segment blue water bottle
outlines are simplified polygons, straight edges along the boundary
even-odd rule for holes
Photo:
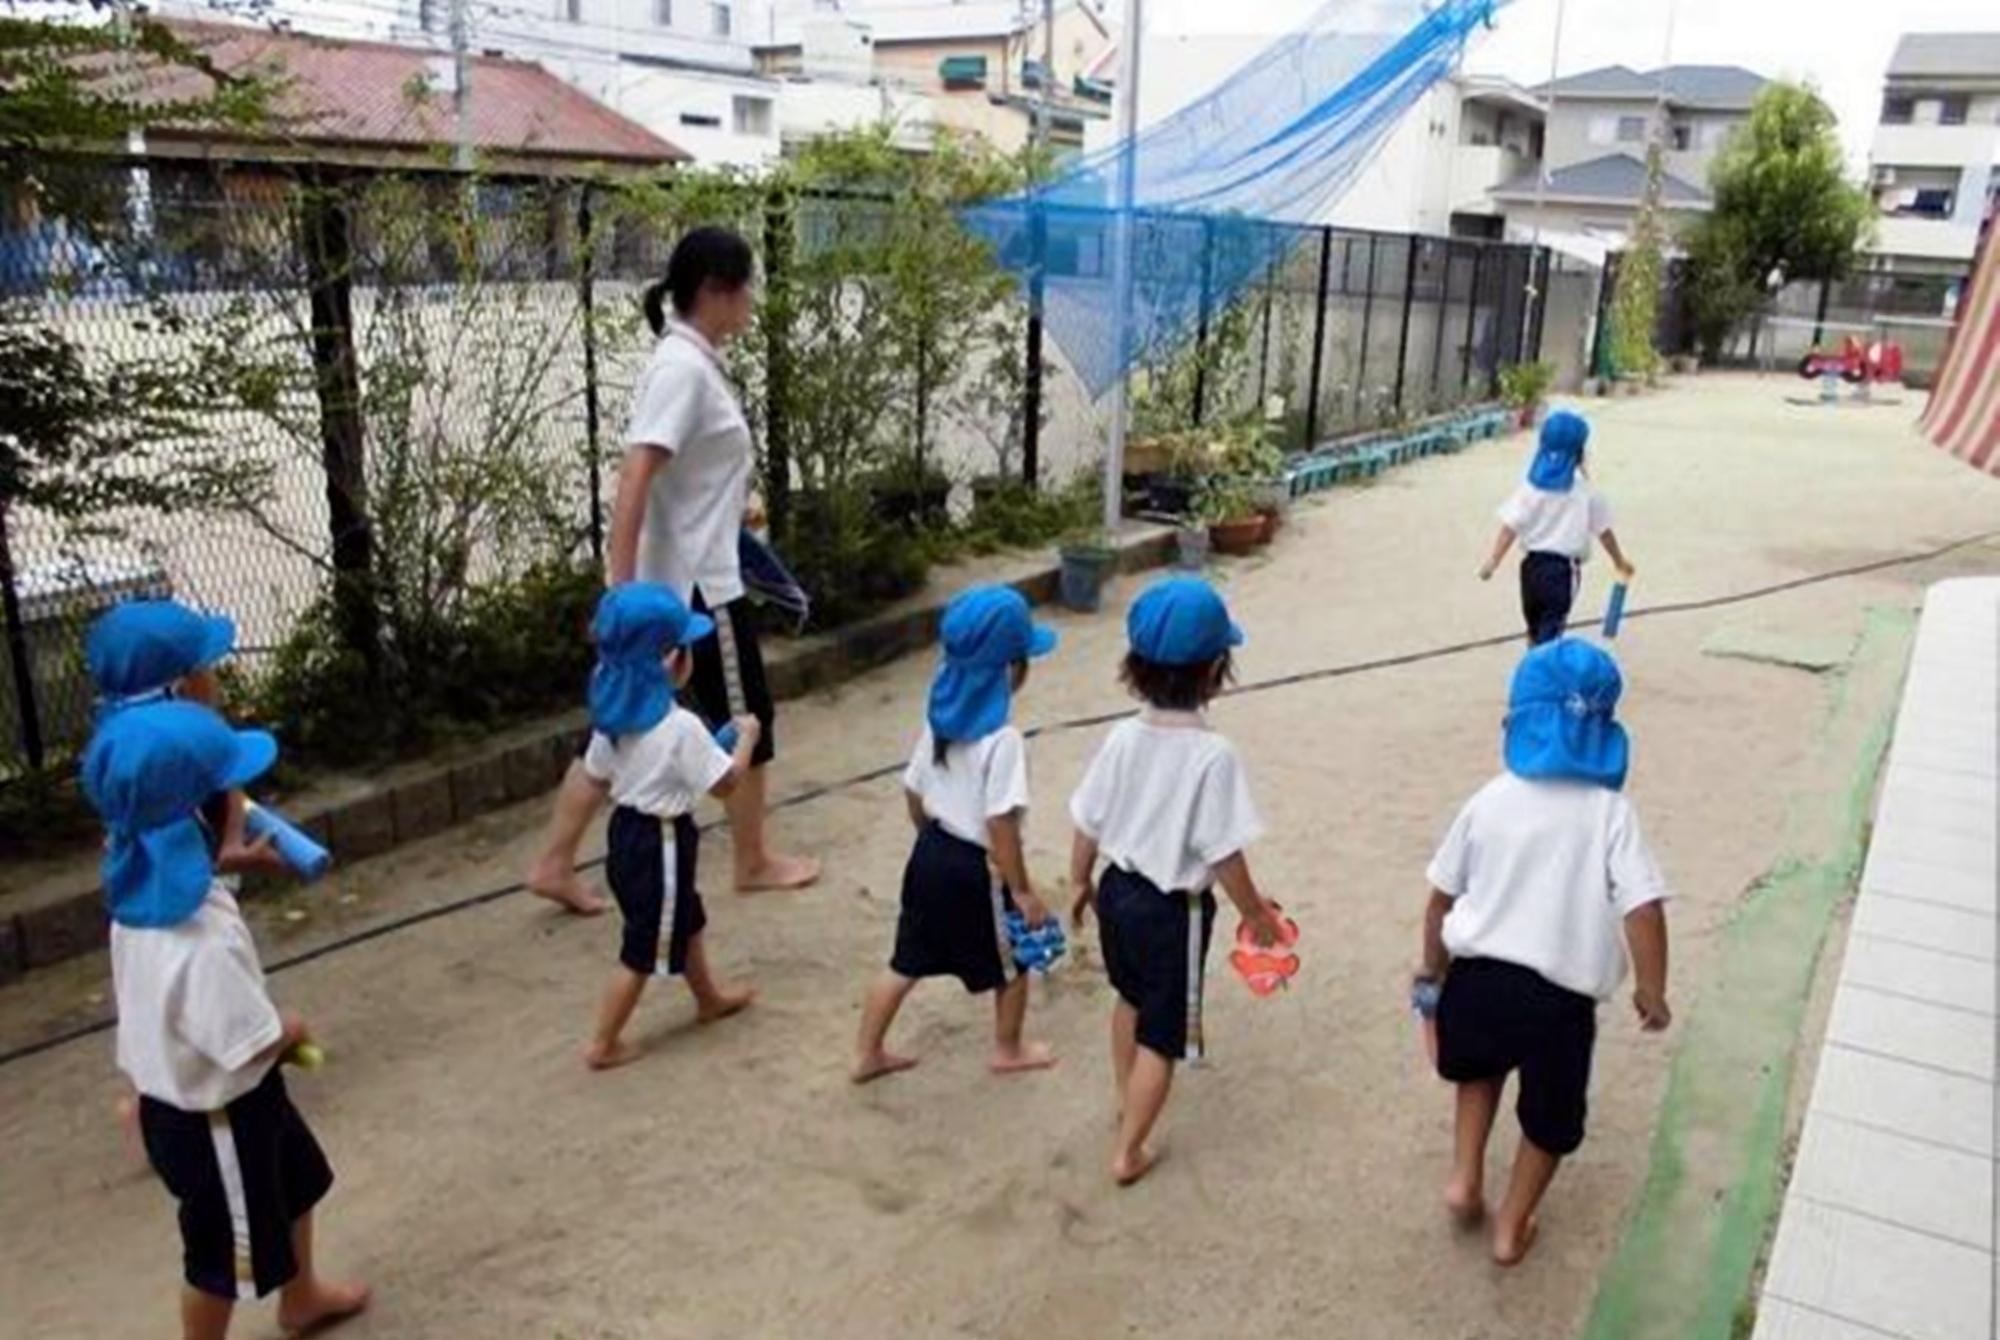
[[[325,874],[332,857],[326,848],[278,814],[251,801],[246,801],[245,827],[247,835],[254,841],[269,837],[275,849],[302,881],[310,883]]]
[[[1602,624],[1603,637],[1608,640],[1615,639],[1621,626],[1624,615],[1628,586],[1626,582],[1621,581],[1614,584]]]
[[[726,721],[712,730],[712,737],[719,748],[727,752],[733,753],[739,741],[740,734],[733,721]]]

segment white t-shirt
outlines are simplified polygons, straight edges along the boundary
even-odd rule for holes
[[[697,715],[677,705],[659,723],[644,733],[613,738],[594,732],[585,753],[584,768],[589,777],[608,785],[613,803],[667,820],[689,813],[728,773],[733,762]]]
[[[1089,767],[1071,803],[1071,816],[1079,831],[1096,842],[1106,861],[1146,878],[1165,893],[1205,891],[1214,881],[1213,867],[1241,851],[1262,834],[1263,825],[1250,794],[1241,762],[1231,744],[1194,714],[1148,712],[1114,725]]]
[[[712,347],[700,334],[679,323],[670,323],[636,387],[626,437],[627,445],[650,447],[670,454],[654,475],[639,538],[635,573],[639,579],[664,583],[687,601],[697,587],[712,609],[743,595],[738,554],[739,535],[746,507],[753,461],[752,434],[737,397]]]
[[[1580,475],[1567,493],[1550,492],[1523,482],[1498,510],[1498,521],[1514,532],[1523,553],[1545,552],[1587,563],[1594,540],[1613,524],[1609,503]]]
[[[1614,995],[1628,968],[1622,922],[1629,912],[1670,896],[1663,877],[1644,840],[1635,808],[1622,793],[1583,784],[1524,780],[1508,772],[1489,782],[1463,807],[1430,865],[1427,876],[1435,889],[1455,900],[1442,928],[1445,947],[1452,956],[1498,959],[1529,968],[1557,985],[1602,1000]]]
[[[943,767],[934,763],[934,735],[926,726],[903,776],[904,790],[920,798],[926,816],[954,836],[984,848],[989,847],[987,820],[1027,809],[1029,798],[1025,740],[1018,729],[1009,724],[975,741],[950,743]]]
[[[281,1038],[284,1023],[269,996],[254,941],[233,896],[218,881],[191,918],[171,928],[141,929],[112,924],[110,943],[117,1013],[117,1062],[139,1093],[186,1111],[213,1113],[260,1084],[274,1060],[251,1061]]]

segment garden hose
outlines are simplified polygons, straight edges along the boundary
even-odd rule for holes
[[[1724,608],[1763,600],[1800,589],[1933,561],[1957,551],[2000,538],[2000,530],[1982,532],[1927,550],[1825,571],[1732,594],[1626,610],[1625,621]],[[1516,632],[1437,646],[1401,654],[1319,668],[1240,684],[1224,692],[1224,698],[1236,698],[1312,683],[1396,669],[1473,652],[1519,644],[1522,635]],[[270,964],[266,974],[276,974],[414,927],[525,892],[526,883],[517,881],[367,927]],[[905,765],[897,762],[793,793],[772,802],[769,809],[779,811],[807,805],[828,796],[899,775]],[[0,1054],[0,1069],[104,1032],[116,1025],[113,1014]],[[1129,707],[1040,725],[1023,732],[1028,738],[1107,725],[1130,715]],[[579,863],[579,872],[603,866],[603,856]],[[1572,629],[1596,628],[1601,619],[1572,623]],[[704,831],[720,826],[719,821],[704,826]]]

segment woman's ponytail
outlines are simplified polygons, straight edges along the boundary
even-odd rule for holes
[[[669,281],[661,279],[647,286],[642,295],[642,305],[646,321],[656,336],[663,335],[666,329],[667,319],[665,304]]]

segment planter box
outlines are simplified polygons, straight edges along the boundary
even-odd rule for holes
[[[1216,553],[1234,556],[1244,556],[1253,552],[1263,540],[1266,524],[1261,514],[1244,518],[1233,519],[1212,525],[1209,532],[1211,546]]]

